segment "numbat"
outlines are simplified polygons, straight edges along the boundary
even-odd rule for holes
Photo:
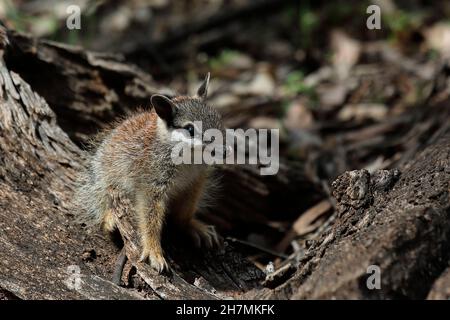
[[[131,116],[107,133],[97,147],[89,162],[88,168],[81,176],[75,198],[81,220],[87,224],[101,224],[105,231],[110,232],[116,228],[112,211],[112,189],[128,196],[133,203],[141,245],[141,261],[148,261],[153,268],[160,272],[168,268],[161,245],[161,234],[164,222],[168,216],[192,237],[197,245],[216,246],[219,242],[218,235],[213,227],[198,220],[195,215],[205,194],[204,190],[211,182],[210,167],[205,164],[174,164],[171,157],[173,147],[181,141],[193,149],[206,147],[207,143],[203,141],[202,134],[194,122],[201,121],[203,131],[212,128],[225,132],[220,115],[211,107],[205,103],[209,81],[209,72],[194,97],[181,96],[171,99],[161,95],[154,95],[150,98],[153,109]],[[224,157],[228,149],[222,146]]]

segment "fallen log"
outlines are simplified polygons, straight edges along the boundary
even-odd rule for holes
[[[434,300],[446,300],[450,299],[450,268],[447,268],[436,280],[433,285],[427,297],[427,299]]]
[[[371,177],[366,171],[349,172],[341,176],[333,186],[338,206],[337,217],[331,228],[309,244],[308,250],[295,267],[290,266],[281,280],[270,281],[267,289],[262,287],[263,273],[245,259],[240,251],[231,245],[215,252],[199,252],[167,232],[164,241],[173,270],[173,275],[158,275],[136,259],[138,247],[126,203],[118,200],[116,216],[128,259],[122,278],[125,288],[111,282],[120,249],[98,231],[75,224],[69,206],[77,172],[83,168],[86,155],[73,141],[80,145],[111,120],[148,103],[150,95],[157,92],[170,94],[170,90],[159,86],[144,72],[112,55],[91,53],[78,48],[35,39],[10,31],[8,44],[2,40],[0,56],[0,240],[0,299],[171,299],[180,298],[217,299],[233,297],[262,298],[408,298],[443,297],[441,287],[447,283],[448,273],[442,273],[448,265],[450,238],[449,208],[450,142],[448,128],[440,132],[442,139],[433,139],[433,144],[400,168],[401,174],[394,170],[380,171]],[[234,166],[223,169],[224,196],[214,214],[207,214],[202,218],[222,222],[221,229],[224,234],[247,225],[263,224],[283,212],[292,218],[323,198],[321,191],[305,175],[301,164],[282,160],[278,176],[260,177],[256,168],[248,166]],[[368,266],[380,267],[381,289],[368,290]]]
[[[293,277],[284,284],[272,290],[268,289],[249,292],[246,297],[252,298],[335,299],[396,299],[400,298],[425,299],[435,281],[448,265],[450,242],[450,133],[448,129],[438,141],[428,147],[401,168],[401,175],[399,170],[381,170],[371,175],[365,170],[357,170],[344,173],[333,184],[333,194],[337,201],[337,218],[333,226],[316,241],[312,243],[306,254],[299,260],[299,268]],[[430,297],[443,297],[442,283],[447,283],[448,272],[435,285]],[[367,282],[373,280],[374,270],[379,270],[380,286],[374,288]]]
[[[42,97],[35,93],[19,74],[9,70],[3,59],[6,42],[4,37],[0,54],[1,91],[0,106],[0,230],[0,245],[2,249],[0,253],[0,288],[21,299],[135,299],[139,297],[136,293],[114,285],[107,280],[111,267],[109,260],[113,257],[116,250],[105,238],[84,233],[72,223],[67,207],[73,186],[73,178],[83,158],[81,150],[76,147],[66,134],[56,123],[56,116]],[[84,255],[92,251],[92,257]]]
[[[128,259],[122,278],[125,288],[111,282],[112,277],[117,284],[116,262],[121,250],[99,231],[88,229],[75,223],[70,207],[76,174],[85,166],[86,154],[73,141],[81,145],[102,127],[113,119],[148,103],[150,96],[156,92],[172,94],[169,89],[157,86],[150,77],[135,66],[126,64],[117,56],[87,52],[79,48],[36,39],[12,31],[8,33],[9,42],[3,35],[4,45],[0,53],[0,68],[2,76],[0,102],[0,230],[0,288],[3,296],[13,296],[23,299],[166,299],[189,298],[203,299],[237,297],[251,289],[259,287],[264,274],[245,258],[237,249],[230,245],[215,252],[199,252],[183,240],[177,241],[168,236],[166,249],[173,268],[173,275],[158,275],[136,259],[137,245],[132,221],[118,212],[118,223]],[[233,198],[226,198],[214,216],[229,223],[231,227],[277,213],[276,200],[281,196],[292,199],[283,206],[293,212],[299,206],[306,206],[317,197],[317,189],[301,171],[285,165],[280,176],[264,179],[252,168],[235,166],[223,172],[227,190],[240,191],[259,202],[257,207],[250,201],[241,204],[239,194],[233,193]],[[288,195],[298,192],[290,186],[301,186],[305,192],[301,197]],[[235,186],[243,176],[254,182]],[[130,209],[124,207],[122,213]]]

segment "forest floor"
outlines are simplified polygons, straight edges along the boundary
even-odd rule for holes
[[[169,249],[178,266],[178,278],[173,281],[187,296],[205,298],[209,295],[269,298],[449,298],[448,249],[450,245],[449,203],[450,107],[450,26],[443,17],[449,9],[444,3],[429,7],[412,2],[406,7],[382,0],[382,30],[367,30],[367,5],[363,0],[360,5],[296,3],[275,1],[232,1],[226,10],[214,2],[135,1],[82,6],[83,32],[64,30],[64,16],[51,15],[49,7],[23,3],[1,19],[10,31],[10,45],[5,48],[4,66],[21,78],[12,78],[13,86],[40,96],[46,103],[37,102],[42,110],[38,112],[21,96],[25,111],[22,121],[50,121],[48,126],[35,126],[45,151],[37,159],[50,159],[46,145],[57,140],[62,145],[54,149],[61,159],[45,168],[35,163],[24,170],[22,162],[33,163],[28,149],[37,148],[34,135],[26,130],[7,137],[17,106],[3,97],[12,112],[2,111],[2,149],[7,156],[0,156],[5,165],[0,174],[4,182],[1,189],[2,227],[11,228],[11,213],[22,212],[17,221],[30,228],[4,234],[3,243],[27,242],[36,232],[40,220],[63,211],[62,218],[49,224],[65,248],[55,261],[66,264],[68,255],[78,256],[93,276],[85,282],[103,287],[113,271],[118,250],[99,235],[80,236],[65,208],[73,175],[82,165],[83,154],[80,150],[92,136],[116,118],[141,107],[147,107],[152,93],[193,93],[206,72],[212,73],[209,102],[222,113],[227,127],[279,129],[280,135],[280,173],[275,177],[259,177],[253,168],[223,169],[224,196],[219,199],[215,210],[202,217],[215,225],[231,246],[222,253],[224,264],[219,267],[213,263],[217,257],[198,258],[206,267],[180,261],[177,257],[184,255],[176,247]],[[111,293],[150,298],[182,296],[133,260],[132,240],[128,244],[130,262],[126,265],[123,279],[131,292],[111,285]],[[28,275],[48,264],[38,263],[20,278],[0,276],[0,298],[65,297],[66,291],[51,285],[48,292],[28,293],[35,285],[49,280],[36,279],[30,290]],[[383,272],[382,291],[368,291],[364,286],[369,265],[379,265]],[[35,36],[80,45],[74,47],[43,40],[36,41],[12,30],[27,31]],[[52,190],[31,192],[28,179],[42,187],[48,182]],[[45,213],[37,213],[27,223],[27,212],[38,212],[38,202],[46,203]],[[200,293],[191,288],[196,279],[206,279]],[[4,79],[2,89],[17,100]],[[18,257],[4,253],[12,265],[18,263]],[[20,150],[14,145],[23,140],[23,134],[29,138]],[[61,181],[54,181],[51,170],[61,175]],[[88,292],[80,295],[86,297],[105,294]],[[251,265],[238,265],[243,256]],[[219,276],[210,271],[215,268],[223,269]],[[124,221],[121,232],[131,232]],[[54,137],[49,142],[41,138],[47,134]],[[59,233],[60,222],[69,229]],[[239,277],[230,276],[238,270],[243,274]],[[47,247],[49,239],[42,239],[42,246]],[[82,251],[71,248],[82,243]],[[65,243],[69,234],[74,243]]]

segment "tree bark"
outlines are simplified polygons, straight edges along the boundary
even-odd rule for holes
[[[0,229],[0,245],[4,248],[0,253],[0,289],[22,299],[130,299],[137,298],[166,299],[189,298],[204,299],[234,297],[260,285],[263,273],[243,257],[238,250],[229,245],[216,252],[200,253],[182,239],[178,242],[168,235],[166,249],[173,268],[172,275],[159,275],[136,259],[138,246],[132,221],[124,215],[129,208],[118,203],[118,222],[128,259],[122,279],[127,288],[120,287],[111,282],[119,250],[108,238],[95,230],[89,230],[75,223],[69,205],[77,172],[85,165],[86,155],[73,141],[81,145],[99,129],[115,118],[141,106],[147,106],[152,93],[174,94],[169,90],[156,85],[150,77],[135,66],[124,63],[118,56],[88,52],[78,48],[36,39],[10,31],[1,52],[2,93],[0,103]],[[284,205],[294,213],[299,204],[306,206],[318,197],[317,188],[300,172],[291,176],[289,167],[283,165],[279,177],[262,179],[255,168],[227,168],[223,172],[227,190],[233,190],[232,197],[224,197],[215,215],[204,215],[205,219],[219,222],[221,230],[233,229],[236,224],[267,219],[266,215],[274,214],[280,192],[272,187],[302,186],[305,191],[304,198],[294,197]],[[236,191],[242,192],[260,203],[256,208],[252,201],[242,203]],[[81,279],[82,286],[76,286],[78,274]],[[253,183],[241,183],[243,178]],[[290,188],[291,193],[298,191]]]
[[[447,268],[437,279],[434,283],[427,297],[427,299],[434,300],[449,300],[450,298],[450,268]]]
[[[337,201],[337,218],[332,228],[321,236],[319,240],[312,244],[300,261],[298,270],[292,278],[284,284],[274,289],[265,289],[248,293],[249,298],[338,299],[396,299],[400,298],[425,299],[435,281],[448,265],[450,248],[450,133],[448,129],[442,138],[419,154],[402,168],[401,173],[397,169],[378,171],[371,176],[366,170],[357,170],[344,173],[333,184],[333,194]],[[448,271],[437,282],[429,298],[437,296],[442,297],[446,294],[443,288],[448,282]],[[381,286],[377,289],[367,284],[374,272],[371,266],[379,267]]]
[[[75,223],[69,205],[73,192],[75,175],[84,167],[86,155],[79,147],[100,128],[105,126],[113,119],[148,103],[152,93],[174,93],[158,85],[143,71],[122,61],[120,56],[88,52],[78,48],[36,39],[10,31],[7,44],[5,34],[1,34],[0,67],[0,278],[0,299],[162,299],[283,298],[408,298],[443,297],[437,293],[448,281],[448,272],[437,279],[448,265],[450,240],[449,204],[450,158],[450,132],[443,130],[442,137],[398,171],[381,171],[371,176],[365,171],[347,172],[334,182],[334,194],[338,203],[335,223],[317,241],[313,241],[297,265],[288,268],[280,282],[263,287],[264,274],[244,258],[239,249],[228,244],[220,251],[200,252],[172,233],[169,226],[164,237],[164,245],[173,271],[171,275],[158,275],[146,265],[137,261],[139,247],[126,200],[118,198],[115,214],[128,259],[122,277],[123,287],[111,282],[120,249],[99,231],[87,229]],[[214,222],[224,234],[249,224],[262,226],[282,212],[291,217],[323,199],[323,191],[307,178],[301,164],[281,159],[280,174],[270,177],[259,176],[257,168],[250,166],[235,166],[222,169],[224,184],[223,195],[214,213],[202,217]],[[379,266],[381,271],[381,290],[369,290],[366,285],[369,265]]]

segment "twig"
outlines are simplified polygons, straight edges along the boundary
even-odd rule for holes
[[[125,247],[123,247],[120,252],[118,257],[117,258],[115,265],[114,271],[112,277],[112,282],[117,285],[120,285],[124,266],[127,260],[126,252]]]
[[[246,245],[250,247],[254,248],[272,255],[278,257],[285,259],[289,258],[288,257],[287,255],[273,251],[273,250],[263,247],[253,243],[235,238],[229,237],[227,237],[226,240],[228,240],[232,242],[235,242]]]

